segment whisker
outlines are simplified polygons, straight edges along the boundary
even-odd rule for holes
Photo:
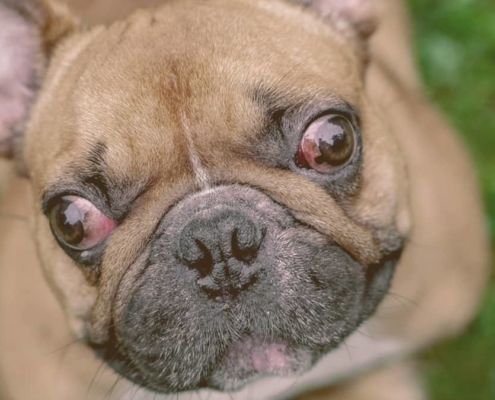
[[[100,363],[99,367],[96,370],[95,374],[94,374],[87,390],[84,398],[85,400],[89,400],[90,399],[89,395],[90,395],[92,390],[95,385],[96,381],[96,379],[98,375],[105,365],[105,360],[102,360]]]
[[[401,303],[407,306],[414,306],[418,308],[420,307],[419,303],[402,295],[389,291],[385,294],[394,298],[399,301],[399,300],[403,302]]]
[[[397,301],[399,306],[405,309],[409,309],[412,306],[419,308],[421,306],[417,302],[402,295],[393,292],[385,291],[377,291],[380,293],[384,293],[384,296],[388,296]],[[374,315],[377,316],[385,316],[380,314],[380,311],[385,312],[393,310],[398,308],[391,306],[384,307],[382,304]]]
[[[135,385],[131,383],[127,389],[123,392],[121,397],[120,398],[125,400],[125,396],[133,389]]]
[[[356,329],[356,332],[365,337],[375,341],[377,340],[377,338],[372,336],[367,333],[364,332],[360,329]]]
[[[57,368],[56,366],[55,378],[58,378],[63,370],[63,366],[67,358],[70,349],[69,346],[66,346],[64,351],[61,352],[59,358]],[[62,381],[61,379],[56,379],[55,388],[54,394],[55,392],[59,390],[61,383],[62,385]]]
[[[65,349],[66,348],[78,343],[79,342],[85,343],[87,338],[83,337],[74,340],[46,354],[48,356],[58,352]],[[113,324],[109,325],[108,325],[107,329],[109,329],[115,326],[114,322]]]
[[[133,400],[138,393],[140,389],[140,387],[136,385],[135,384],[135,390],[134,392],[131,396],[130,400]]]
[[[80,342],[82,342],[86,340],[83,338],[78,338],[52,351],[46,354],[46,356],[48,356],[52,355],[69,347]]]
[[[352,364],[353,362],[353,358],[351,352],[347,343],[345,339],[343,341],[344,346],[346,349],[347,354]]]
[[[111,400],[112,397],[115,389],[122,378],[119,374],[114,383],[111,387],[108,393],[105,397],[105,399]]]

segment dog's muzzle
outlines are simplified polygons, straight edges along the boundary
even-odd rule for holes
[[[168,211],[146,248],[146,262],[131,267],[139,271],[130,290],[119,289],[115,304],[124,304],[111,330],[111,339],[99,352],[117,371],[139,384],[159,392],[177,392],[207,387],[223,390],[237,390],[251,380],[268,375],[285,376],[305,372],[323,355],[335,347],[372,313],[386,291],[393,273],[395,259],[387,258],[380,265],[366,266],[359,263],[347,251],[319,232],[301,223],[285,208],[257,189],[234,185],[219,187],[188,196]]]

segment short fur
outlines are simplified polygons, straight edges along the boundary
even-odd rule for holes
[[[128,379],[163,393],[208,387],[236,391],[235,398],[382,399],[423,399],[412,364],[402,361],[375,368],[377,364],[402,358],[440,338],[460,332],[474,313],[485,280],[488,252],[479,198],[468,158],[452,131],[424,97],[411,59],[405,10],[394,0],[299,1],[265,0],[170,1],[115,22],[135,6],[131,1],[112,13],[111,1],[74,4],[91,19],[109,23],[84,29],[59,3],[30,1],[28,9],[0,0],[0,25],[5,18],[22,38],[19,49],[0,31],[1,50],[20,66],[16,72],[0,70],[0,87],[9,87],[0,116],[0,136],[4,156],[13,156],[28,178],[18,177],[9,165],[2,165],[2,204],[0,215],[0,335],[0,387],[9,399],[153,398],[152,393],[132,388],[97,359],[87,344]],[[260,280],[241,301],[234,296],[215,306],[196,297],[196,275],[176,261],[185,255],[175,252],[176,239],[194,215],[208,221],[225,217],[215,214],[220,206],[237,216],[240,211],[266,232],[259,255]],[[347,109],[360,127],[360,157],[339,173],[324,175],[296,167],[293,157],[308,114],[335,108]],[[121,223],[104,247],[87,257],[65,253],[53,238],[47,217],[50,201],[68,189],[92,199],[105,192],[97,205]],[[258,379],[257,371],[268,372],[277,364],[281,373],[310,371],[301,377]],[[392,269],[383,265],[401,255],[389,290]],[[215,399],[230,398],[231,394],[212,391]],[[65,348],[74,336],[82,340]],[[206,371],[220,358],[210,376]],[[367,42],[376,24],[379,30]],[[256,359],[250,349],[261,352]]]

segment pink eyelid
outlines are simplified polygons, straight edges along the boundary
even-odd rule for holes
[[[88,250],[105,240],[117,226],[117,222],[103,213],[93,204],[89,201],[81,197],[73,196],[66,196],[65,198],[73,203],[78,209],[81,215],[85,233],[84,240],[75,248],[82,250]]]

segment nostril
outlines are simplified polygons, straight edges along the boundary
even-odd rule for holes
[[[200,274],[203,277],[211,273],[214,264],[213,257],[209,248],[200,237],[197,236],[202,227],[192,224],[187,226],[181,234],[179,242],[180,257],[185,264],[191,268],[196,269]]]
[[[212,210],[211,215],[205,212],[200,217],[191,219],[183,229],[178,239],[177,256],[181,263],[196,273],[198,286],[211,297],[217,297],[221,293],[238,293],[256,282],[261,266],[256,263],[265,234],[263,227],[258,225],[259,221],[252,219],[248,215],[238,211],[229,209]]]
[[[197,270],[199,272],[200,276],[204,277],[212,273],[213,266],[214,262],[211,254],[207,247],[199,240],[196,241],[197,248],[201,251],[200,255],[193,259],[189,257],[188,265],[192,268]]]
[[[262,241],[262,235],[253,223],[250,222],[239,228],[238,226],[232,233],[232,241],[231,245],[232,249],[232,255],[238,260],[242,262],[249,263],[256,258]]]
[[[253,243],[245,244],[241,244],[238,240],[238,236],[237,231],[235,231],[232,238],[232,255],[238,260],[242,262],[249,263],[256,258],[259,246]]]

